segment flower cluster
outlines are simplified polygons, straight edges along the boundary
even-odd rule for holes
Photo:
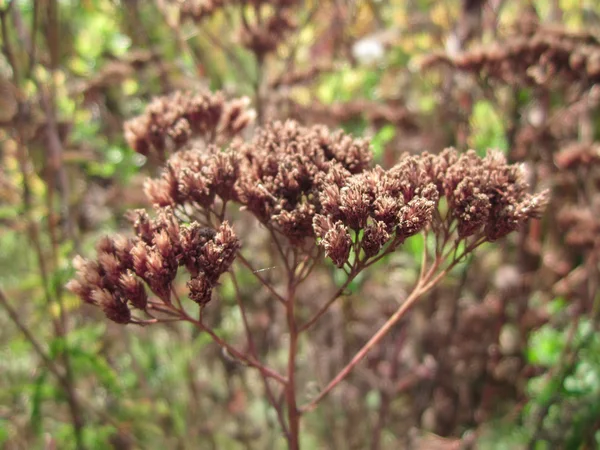
[[[567,146],[558,152],[555,156],[555,160],[556,164],[560,169],[571,170],[581,167],[588,167],[600,165],[600,144],[588,144],[579,142],[575,142]]]
[[[166,305],[171,305],[172,285],[180,267],[185,267],[190,276],[188,284],[190,298],[201,305],[207,303],[220,275],[227,271],[233,262],[240,243],[230,227],[225,221],[217,231],[193,223],[187,226],[180,225],[169,209],[159,211],[158,218],[151,220],[144,210],[133,211],[132,218],[136,236],[132,238],[117,236],[112,238],[106,237],[98,242],[96,260],[86,260],[78,256],[74,263],[78,275],[67,287],[85,302],[100,307],[109,319],[123,324],[140,322],[131,315],[133,309],[151,314],[146,287]]]
[[[530,34],[511,36],[505,40],[483,47],[470,50],[455,57],[444,55],[433,55],[421,63],[424,68],[442,63],[448,64],[460,70],[482,74],[512,85],[553,85],[558,82],[564,85],[580,81],[586,88],[600,81],[600,43],[593,36],[570,33],[563,30],[549,29],[540,27]]]
[[[292,18],[292,14],[286,9],[279,9],[276,13],[265,19],[264,23],[249,24],[242,29],[240,38],[243,45],[250,50],[260,58],[263,58],[266,54],[274,51],[288,33],[296,28],[296,23]]]
[[[341,186],[346,178],[367,169],[372,158],[367,141],[352,138],[341,132],[330,133],[325,127],[317,126],[306,128],[293,121],[277,122],[259,131],[253,141],[246,145],[242,145],[234,151],[242,156],[239,185],[238,184],[240,202],[263,223],[276,227],[289,239],[296,242],[308,237],[314,237],[312,223],[314,215],[321,211],[320,193],[328,186],[333,185]]]
[[[565,238],[565,242],[571,246],[593,250],[600,248],[600,221],[597,214],[592,207],[578,207],[570,206],[562,209],[558,217],[558,222],[562,230],[566,231]]]
[[[436,218],[441,221],[441,214],[434,216],[440,197],[445,197],[448,207],[447,222],[456,221],[459,238],[464,238],[475,235],[489,241],[499,239],[517,228],[530,218],[539,217],[547,201],[547,192],[536,195],[529,195],[520,167],[508,165],[500,152],[489,152],[485,158],[479,158],[473,150],[461,155],[455,149],[448,149],[438,155],[424,154],[417,156],[406,156],[394,167],[387,171],[379,167],[347,178],[342,185],[328,184],[319,196],[323,211],[314,217],[314,229],[326,253],[339,268],[348,262],[352,248],[363,252],[366,258],[376,255],[387,244],[393,249],[407,238],[421,231]]]
[[[443,153],[449,166],[437,183],[441,183],[443,195],[447,198],[448,206],[457,222],[459,237],[467,237],[481,231],[488,241],[495,241],[514,231],[531,218],[539,218],[548,201],[548,191],[533,195],[528,193],[528,187],[522,167],[518,165],[509,165],[501,152],[489,151],[486,157],[480,158],[473,150],[458,156],[454,150]]]
[[[261,60],[266,54],[274,51],[288,33],[296,28],[291,7],[298,3],[297,0],[278,0],[274,1],[260,0],[244,0],[238,1],[216,0],[184,0],[178,4],[181,20],[190,19],[197,23],[212,16],[218,11],[230,6],[237,6],[241,8],[251,5],[255,14],[254,21],[251,21],[246,13],[242,11],[242,26],[239,31],[239,39],[242,45],[249,49]]]
[[[399,244],[425,227],[430,220],[438,199],[437,188],[422,174],[417,174],[411,179],[404,179],[404,167],[398,166],[392,170],[386,171],[378,167],[370,171],[361,173],[348,178],[342,186],[328,185],[320,195],[323,211],[314,218],[314,233],[321,238],[320,244],[338,267],[342,267],[348,260],[353,242],[350,231],[356,236],[364,231],[359,243],[367,258],[376,255],[386,243],[393,240],[394,244]],[[409,166],[412,159],[406,158]]]
[[[157,152],[163,161],[167,152],[178,150],[194,137],[199,137],[208,142],[217,142],[234,136],[246,127],[254,118],[254,112],[246,109],[250,101],[246,98],[242,98],[226,101],[221,93],[202,93],[194,94],[187,92],[175,92],[174,94],[157,98],[146,108],[144,114],[126,122],[124,128],[126,141],[137,152],[146,155],[153,151]]]
[[[158,206],[190,205],[199,209],[209,210],[217,196],[224,203],[234,201],[242,205],[263,223],[276,228],[291,240],[297,242],[308,237],[313,237],[312,222],[314,215],[321,209],[319,194],[327,184],[340,184],[350,175],[367,169],[372,157],[366,141],[353,139],[341,132],[330,133],[324,126],[306,128],[292,121],[274,123],[258,131],[254,139],[250,143],[234,142],[225,151],[213,146],[179,151],[171,156],[160,178],[147,181],[145,187],[146,193],[151,202]]]
[[[177,152],[169,158],[166,168],[158,179],[148,179],[145,184],[145,193],[152,204],[163,207],[190,204],[200,208],[209,209],[218,195],[223,202],[237,199],[237,193],[235,185],[239,177],[240,167],[240,157],[230,150],[222,151],[214,145],[210,145],[205,148],[194,148]]]

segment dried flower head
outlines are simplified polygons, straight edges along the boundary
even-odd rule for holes
[[[213,144],[205,148],[194,148],[177,152],[170,157],[165,169],[159,178],[147,180],[145,184],[145,193],[151,203],[160,206],[170,206],[190,204],[203,208],[207,208],[214,202],[216,195],[224,202],[231,200],[237,200],[237,193],[235,186],[240,174],[240,157],[234,151],[229,149],[222,151]]]
[[[579,167],[586,167],[597,166],[600,162],[600,144],[573,143],[563,149],[555,155],[555,161],[557,166],[561,169],[575,169]]]
[[[455,222],[459,239],[475,235],[489,241],[499,239],[517,228],[530,218],[539,217],[547,201],[547,191],[537,195],[529,195],[520,166],[509,166],[500,152],[489,152],[485,158],[480,158],[473,150],[461,155],[453,149],[448,149],[438,155],[424,154],[417,156],[404,156],[396,166],[386,171],[380,167],[348,177],[341,186],[334,185],[326,186],[320,194],[321,212],[315,215],[313,222],[314,231],[326,253],[338,266],[342,266],[348,259],[353,240],[356,249],[360,249],[367,259],[378,254],[386,245],[392,251],[407,238],[423,230],[433,221]],[[445,196],[448,210],[444,219],[441,212],[434,214],[440,198]],[[353,235],[348,234],[348,230],[353,230]],[[438,223],[437,230],[443,224]]]
[[[312,225],[314,215],[321,210],[320,193],[326,188],[340,185],[344,179],[354,173],[359,173],[367,168],[372,157],[366,141],[354,139],[341,132],[330,133],[326,128],[318,126],[305,128],[292,121],[283,123],[277,122],[260,131],[250,144],[241,146],[235,151],[241,155],[239,189],[240,202],[262,222],[276,227],[293,242],[314,236]]]
[[[597,250],[600,246],[600,221],[597,214],[595,214],[592,208],[585,208],[570,206],[562,209],[558,217],[558,222],[561,228],[566,231],[565,240],[568,245],[580,248],[593,249]]]
[[[528,193],[528,186],[524,178],[524,173],[521,165],[509,165],[501,152],[490,150],[485,158],[479,158],[473,150],[461,155],[448,169],[443,184],[444,192],[451,210],[458,223],[460,237],[470,236],[483,229],[486,239],[490,241],[496,240],[515,230],[529,219],[540,217],[548,201],[548,191],[533,195]]]
[[[184,0],[179,3],[179,9],[181,20],[190,19],[197,23],[200,22],[206,18],[210,17],[217,11],[225,6],[227,2],[224,0]]]
[[[229,269],[240,245],[230,226],[225,221],[217,231],[201,227],[195,223],[186,226],[180,225],[169,209],[159,211],[157,218],[151,220],[144,210],[133,211],[130,216],[137,236],[130,239],[121,236],[101,238],[97,246],[97,259],[93,261],[77,257],[74,262],[77,273],[77,277],[68,284],[68,288],[86,302],[100,307],[109,319],[119,323],[140,323],[132,314],[133,309],[149,313],[147,288],[165,304],[170,305],[173,283],[180,267],[185,267],[191,276],[190,298],[201,303],[206,303],[220,276]],[[204,296],[200,298],[197,290],[198,280],[202,280]]]
[[[528,33],[516,34],[487,46],[470,50],[455,57],[444,55],[433,55],[424,60],[420,66],[426,68],[441,64],[447,64],[461,71],[483,74],[490,78],[512,85],[521,85],[568,86],[574,83],[581,83],[585,88],[600,82],[600,42],[590,33],[573,33],[562,29],[543,27],[534,25]]]
[[[137,152],[146,155],[153,151],[157,153],[163,161],[167,153],[177,150],[187,143],[191,139],[197,137],[202,139],[209,143],[218,142],[233,137],[246,127],[254,118],[254,112],[246,109],[250,100],[243,98],[226,101],[221,93],[211,93],[205,92],[194,94],[187,92],[177,92],[171,95],[157,98],[146,108],[144,114],[128,121],[124,126],[126,142]]]
[[[250,24],[242,29],[240,39],[243,45],[257,55],[259,59],[264,57],[268,53],[273,52],[283,40],[288,33],[296,28],[296,24],[292,17],[291,13],[286,9],[279,9],[276,14],[271,15],[262,23]]]

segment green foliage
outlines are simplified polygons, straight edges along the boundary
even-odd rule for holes
[[[375,161],[381,161],[385,148],[388,143],[392,141],[396,134],[396,130],[393,125],[386,125],[379,130],[373,137],[371,141],[371,146],[373,153]]]
[[[527,390],[529,401],[524,407],[520,426],[504,424],[502,428],[490,427],[479,443],[482,449],[522,448],[533,440],[536,449],[549,449],[554,448],[553,442],[564,442],[564,448],[576,450],[585,448],[590,439],[584,433],[596,422],[600,409],[600,339],[590,319],[581,319],[572,337],[569,329],[557,329],[550,325],[543,326],[531,335],[527,352],[527,357],[532,364],[544,366],[552,369],[548,373],[531,379],[528,383]],[[554,299],[553,304],[562,303],[562,299]],[[539,417],[546,412],[541,422]]]
[[[506,138],[506,132],[504,127],[503,120],[490,102],[484,100],[480,100],[475,103],[471,117],[470,122],[472,132],[471,136],[470,147],[478,151],[479,156],[484,156],[488,149],[498,149],[506,152],[508,149],[508,144]]]

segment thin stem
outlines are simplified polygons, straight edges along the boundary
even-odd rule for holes
[[[425,231],[424,230],[422,234],[423,238],[423,247],[421,263],[420,274],[419,278],[422,280],[425,274],[425,269],[427,262],[428,255],[427,242],[427,232]]]
[[[246,311],[242,299],[241,292],[235,274],[232,270],[230,273],[236,294],[236,301],[240,310],[247,338],[248,346],[251,356],[258,361],[258,355],[247,317]],[[260,371],[268,400],[276,411],[279,423],[285,435],[289,440],[289,434],[282,409],[279,405],[268,382],[268,380],[263,371]]]
[[[289,445],[290,450],[299,450],[299,444],[300,418],[300,413],[297,406],[295,387],[295,364],[298,348],[298,331],[294,316],[295,296],[295,287],[292,273],[289,272],[288,287],[286,310],[286,315],[289,333],[288,369],[287,374],[288,380],[285,391],[288,414],[289,434],[290,434]]]
[[[183,305],[174,285],[172,285],[171,290],[172,293],[175,299],[177,306],[180,310],[184,310],[184,309]]]
[[[282,259],[287,271],[290,273],[291,269],[288,259],[278,238],[274,231],[271,227],[267,226],[267,228],[272,238],[276,245],[279,255],[280,253],[281,259]]]
[[[20,81],[20,77],[19,68],[14,54],[12,48],[11,42],[9,38],[8,31],[7,16],[14,4],[14,1],[10,1],[4,9],[0,10],[0,22],[1,32],[3,43],[3,52],[5,55],[8,62],[12,69],[13,75],[13,80],[18,87]]]
[[[0,303],[7,313],[12,321],[22,333],[30,344],[31,344],[34,350],[43,361],[45,365],[50,371],[59,381],[64,386],[65,379],[64,375],[55,363],[46,353],[31,332],[21,320],[17,312],[11,306],[3,291],[0,288]]]

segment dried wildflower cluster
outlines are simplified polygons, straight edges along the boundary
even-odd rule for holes
[[[296,23],[291,12],[286,8],[279,8],[277,12],[264,20],[264,23],[258,23],[250,24],[242,28],[240,39],[242,44],[256,54],[259,58],[263,58],[266,54],[274,51],[283,40],[285,36],[296,28]]]
[[[354,239],[350,232],[356,237],[362,229],[364,233],[359,240],[359,245],[367,257],[375,256],[387,242],[392,242],[394,246],[400,244],[407,238],[419,232],[430,222],[438,199],[437,189],[427,178],[424,173],[413,172],[408,174],[405,170],[411,171],[413,162],[418,164],[418,160],[407,158],[404,163],[387,172],[378,167],[370,171],[361,173],[348,178],[342,186],[330,185],[321,193],[320,197],[324,212],[315,216],[314,225],[316,235],[321,238],[320,244],[338,267],[342,267],[348,260]],[[411,178],[404,178],[407,174]]]
[[[262,223],[279,231],[293,243],[317,236],[329,257],[340,267],[347,263],[353,244],[368,257],[374,256],[389,242],[393,248],[424,228],[431,222],[440,197],[446,197],[452,218],[456,220],[458,235],[463,238],[479,233],[490,241],[501,238],[532,217],[536,217],[545,203],[545,195],[530,196],[519,166],[509,166],[501,153],[491,152],[483,160],[472,151],[461,156],[451,148],[438,155],[405,156],[395,167],[386,171],[379,167],[369,170],[371,155],[366,141],[354,139],[340,132],[330,133],[322,126],[305,128],[292,121],[275,123],[260,130],[250,143],[234,143],[224,151],[212,146],[181,151],[171,156],[161,177],[147,182],[146,193],[154,205],[175,207],[189,205],[201,210],[210,211],[217,196],[224,205],[230,201],[239,203]],[[362,230],[360,242],[353,242]]]
[[[600,220],[592,207],[580,207],[571,206],[563,208],[558,217],[558,221],[561,228],[566,231],[565,240],[568,245],[589,250],[596,250],[600,248]]]
[[[379,167],[347,178],[342,186],[331,184],[327,186],[319,196],[324,212],[315,216],[314,225],[316,235],[321,238],[320,244],[337,266],[341,267],[348,262],[352,247],[356,251],[362,250],[366,258],[376,255],[387,244],[393,249],[407,238],[424,229],[435,217],[438,222],[442,215],[433,215],[440,198],[445,196],[448,206],[448,221],[456,221],[459,238],[464,238],[475,235],[489,241],[494,241],[515,230],[529,219],[539,216],[547,201],[547,192],[536,195],[529,194],[520,167],[508,165],[502,153],[492,151],[484,158],[479,158],[473,150],[461,155],[454,149],[448,149],[438,155],[423,154],[418,156],[406,156],[394,167],[387,172]]]
[[[239,38],[242,44],[261,59],[268,53],[273,52],[283,40],[288,33],[296,28],[296,24],[293,18],[294,16],[290,8],[298,4],[297,0],[279,0],[275,1],[255,0],[228,1],[224,0],[185,0],[179,3],[180,16],[183,20],[190,19],[198,23],[212,16],[218,11],[229,6],[239,6],[242,10],[242,26],[239,32]],[[255,15],[253,22],[244,11],[245,6],[251,6]]]
[[[181,151],[171,156],[161,177],[146,183],[146,192],[151,202],[159,206],[178,206],[189,205],[201,209],[210,210],[217,196],[224,204],[231,200],[242,205],[263,223],[276,228],[294,242],[313,236],[312,223],[314,215],[321,210],[319,193],[329,184],[341,184],[346,177],[364,170],[368,167],[371,157],[367,141],[355,140],[341,132],[331,133],[324,127],[305,128],[292,121],[274,123],[259,131],[250,143],[234,143],[224,151],[212,146]]]
[[[85,302],[100,307],[109,319],[122,324],[142,322],[131,315],[133,309],[151,314],[153,309],[148,297],[146,286],[165,305],[171,305],[173,283],[181,266],[191,275],[188,284],[190,298],[201,305],[207,303],[220,275],[228,270],[240,245],[230,226],[225,221],[216,231],[196,224],[181,225],[169,209],[160,210],[157,219],[150,219],[144,210],[133,211],[132,218],[136,236],[132,239],[122,236],[106,237],[97,244],[97,260],[86,260],[77,256],[74,264],[77,271],[77,277],[69,283],[68,288]]]
[[[171,95],[157,98],[146,108],[144,114],[126,122],[124,128],[126,141],[137,152],[146,155],[153,151],[159,154],[162,160],[167,153],[178,149],[197,136],[209,142],[214,142],[233,137],[246,127],[254,118],[253,111],[246,109],[250,101],[246,98],[242,98],[226,101],[221,92],[213,93],[204,92],[196,94],[178,91]]]
[[[600,144],[588,144],[579,142],[575,142],[565,147],[556,154],[555,159],[556,164],[560,169],[569,170],[575,169],[581,167],[588,167],[600,165]]]
[[[503,154],[496,151],[490,151],[485,158],[479,158],[474,151],[470,151],[459,156],[436,183],[441,183],[450,208],[458,223],[458,233],[462,238],[482,231],[488,241],[493,241],[499,239],[514,231],[531,218],[539,218],[545,207],[548,200],[548,191],[533,195],[527,192],[528,188],[521,165],[508,165]]]
[[[453,58],[446,55],[433,55],[421,63],[424,68],[444,63],[463,71],[478,73],[511,85],[544,85],[553,86],[557,84],[566,85],[573,83],[580,83],[587,88],[600,81],[600,43],[592,35],[568,32],[551,28],[535,27],[531,33],[511,36],[506,39],[487,46],[470,50]]]
[[[210,209],[217,195],[225,203],[230,200],[238,200],[236,185],[240,171],[240,157],[230,150],[222,151],[214,145],[209,145],[204,148],[194,148],[178,152],[172,155],[167,164],[166,168],[159,178],[147,180],[144,187],[147,198],[155,205],[162,207],[169,206],[175,207],[189,204],[199,209]]]
[[[135,239],[105,239],[99,244],[97,261],[78,261],[78,277],[69,287],[86,301],[100,306],[112,320],[123,323],[133,322],[130,309],[147,310],[146,285],[165,305],[171,302],[172,284],[181,266],[190,274],[189,296],[200,305],[208,302],[218,278],[233,262],[239,243],[224,219],[226,206],[232,202],[253,214],[266,227],[285,236],[293,248],[317,237],[320,246],[338,267],[348,264],[353,249],[357,257],[353,261],[365,261],[386,249],[390,251],[431,224],[435,231],[455,223],[459,238],[474,237],[490,241],[503,237],[530,218],[538,216],[546,201],[546,194],[529,195],[520,167],[508,165],[502,153],[491,152],[483,159],[471,151],[461,155],[453,148],[436,155],[404,156],[397,165],[388,170],[370,167],[372,156],[367,141],[353,138],[340,131],[331,133],[323,126],[304,127],[293,121],[273,123],[259,130],[250,142],[234,141],[225,150],[206,142],[171,154],[162,175],[145,184],[146,195],[159,212],[157,219],[151,220],[145,212],[137,211],[134,215]],[[153,104],[145,114],[129,123],[146,123],[153,136],[133,139],[134,149],[145,153],[150,146],[164,149],[166,140],[173,136],[174,125],[181,118],[199,134],[233,133],[242,112],[229,115],[226,104],[211,95],[187,99],[180,94]],[[220,229],[203,228],[195,222],[184,226],[173,210],[209,224],[211,214],[218,214]],[[444,218],[439,203],[441,196],[446,198],[447,212]],[[160,105],[170,113],[165,116],[155,115]]]
[[[344,179],[353,174],[359,173],[367,169],[372,157],[368,142],[360,139],[354,139],[341,132],[330,133],[325,127],[317,126],[306,128],[293,121],[277,122],[259,131],[252,142],[235,150],[242,156],[239,189],[240,202],[263,223],[273,225],[291,240],[296,241],[313,236],[312,223],[314,215],[321,211],[320,194],[328,185],[341,185]]]

